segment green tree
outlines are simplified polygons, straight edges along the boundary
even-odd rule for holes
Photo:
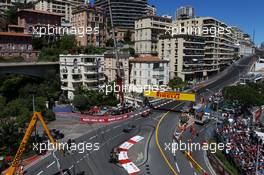
[[[181,78],[177,77],[174,78],[169,80],[168,86],[174,90],[180,88],[182,88],[186,86],[186,83],[184,82],[183,81]]]
[[[77,49],[77,43],[74,35],[64,35],[58,42],[57,40],[57,44],[56,42],[58,48],[65,51],[65,50],[69,51],[73,51]]]
[[[5,97],[1,96],[0,97],[0,118],[4,118],[5,117],[4,114],[4,109],[6,104],[6,100]]]
[[[236,101],[237,101],[245,108],[249,108],[253,106],[260,106],[264,104],[264,100],[263,91],[261,90],[261,86],[263,86],[263,84],[261,85],[244,85],[225,87],[223,90],[223,94],[225,99]]]
[[[33,38],[32,43],[33,49],[35,50],[39,50],[43,49],[43,48],[48,46],[48,44],[46,40],[47,39],[40,37],[42,38]]]
[[[87,106],[88,102],[87,97],[86,97],[83,95],[75,95],[73,100],[73,104],[79,111],[83,111],[87,109]]]
[[[130,44],[131,42],[131,36],[132,34],[130,30],[127,30],[124,35],[124,39],[125,43]]]
[[[109,47],[114,47],[114,40],[111,38],[106,41],[106,46]]]

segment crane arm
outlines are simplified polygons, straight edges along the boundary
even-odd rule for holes
[[[31,135],[33,131],[37,121],[37,119],[39,119],[43,128],[49,139],[55,146],[56,144],[56,143],[50,132],[50,131],[47,126],[45,122],[43,117],[40,112],[34,112],[34,114],[29,124],[25,134],[20,145],[13,161],[11,166],[7,171],[6,175],[14,175],[18,166],[19,166],[20,162],[22,158],[22,156],[26,149],[26,146]],[[63,154],[64,154],[63,150],[61,150]]]
[[[18,167],[23,154],[26,149],[26,146],[29,139],[31,135],[35,125],[37,121],[38,116],[37,115],[35,112],[30,122],[25,134],[21,143],[18,149],[14,159],[11,166],[7,171],[6,175],[13,175],[15,172],[17,168]]]

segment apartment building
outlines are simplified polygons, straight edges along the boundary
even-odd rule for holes
[[[115,27],[122,29],[127,29],[134,30],[135,20],[143,16],[146,16],[147,12],[147,0],[111,0],[111,5],[113,17],[113,22]],[[108,0],[95,0],[94,2],[95,6],[102,8],[106,13],[108,20],[110,20],[110,17]]]
[[[234,31],[235,40],[235,44],[237,48],[238,52],[238,56],[242,57],[245,56],[249,56],[255,53],[254,45],[249,35],[244,33],[242,30],[237,27],[232,27],[233,33]]]
[[[138,86],[144,87],[148,85],[166,85],[169,81],[169,61],[167,60],[163,60],[156,56],[146,55],[142,55],[140,56],[129,60],[130,66],[130,84],[132,84]]]
[[[156,16],[147,16],[145,17],[139,18],[135,23],[135,52],[139,54],[157,54],[158,49],[157,47],[158,41],[158,37],[165,34],[166,30],[170,27],[172,23],[172,19],[171,18]]]
[[[60,55],[60,70],[61,88],[64,92],[66,96],[67,94],[68,99],[73,99],[74,97],[74,91],[80,87],[80,86],[84,86],[88,89],[98,89],[99,85],[101,85],[105,83],[104,67],[104,55],[85,55],[82,54],[78,55]]]
[[[156,16],[157,14],[157,9],[154,5],[150,5],[148,4],[146,8],[147,10],[147,16]]]
[[[102,9],[94,6],[92,5],[88,5],[84,4],[86,5],[81,5],[73,11],[72,18],[72,23],[75,28],[84,28],[84,30],[86,34],[84,36],[81,32],[78,36],[77,34],[76,37],[77,43],[81,46],[85,46],[85,47],[89,45],[100,46],[104,46],[105,42],[106,42],[107,32],[107,27],[106,29],[107,23],[106,18]],[[87,29],[91,31],[87,33]]]
[[[176,34],[186,34],[191,35],[200,36],[204,37],[205,41],[205,56],[204,60],[207,60],[207,62],[218,65],[218,71],[223,70],[227,66],[231,64],[234,58],[235,48],[235,39],[234,34],[230,26],[229,27],[223,22],[211,17],[198,17],[194,18],[179,20],[175,21],[172,26],[172,35]]]
[[[37,1],[35,5],[35,9],[38,10],[47,11],[57,13],[63,15],[62,19],[62,25],[68,26],[68,25],[71,21],[72,15],[72,11],[79,5],[85,3],[80,0],[66,0],[68,1],[62,0],[39,0],[41,1]]]
[[[13,25],[9,26],[9,30],[16,28],[22,28],[24,29],[24,33],[31,33],[35,34],[38,33],[43,32],[43,36],[45,34],[44,31],[40,31],[40,28],[38,27],[47,27],[48,25],[53,26],[57,26],[57,27],[61,26],[61,21],[62,15],[56,13],[45,11],[29,9],[19,9],[18,12],[18,24],[17,26]],[[38,32],[34,31],[37,30]],[[34,26],[35,30],[33,28]],[[47,30],[46,33],[48,33]]]
[[[160,37],[158,45],[159,51],[159,56],[161,59],[170,61],[169,71],[170,79],[175,77],[179,77],[183,80],[189,82],[195,82],[207,79],[210,74],[214,71],[218,71],[218,65],[216,61],[208,61],[205,57],[205,41],[204,37],[199,36],[187,35],[174,35],[173,37],[170,35],[164,35]]]
[[[116,58],[114,53],[106,53],[104,54],[105,68],[105,74],[107,78],[108,82],[111,82],[116,80],[117,72],[117,63]],[[124,83],[127,84],[129,84],[129,54],[125,53],[119,53],[119,61],[120,69],[122,70],[123,74],[121,75]]]
[[[181,7],[176,10],[176,19],[178,20],[183,19],[187,19],[194,18],[195,16],[195,12],[193,7],[189,6],[183,6],[185,7]]]

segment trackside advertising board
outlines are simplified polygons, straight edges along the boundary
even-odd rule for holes
[[[145,91],[144,94],[145,97],[161,98],[164,99],[170,99],[182,101],[190,101],[195,102],[196,96],[195,98],[195,94],[189,93],[173,92],[168,92],[152,91]]]

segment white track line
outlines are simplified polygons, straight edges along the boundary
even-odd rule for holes
[[[39,175],[43,173],[43,171],[40,171],[40,172],[36,174]]]
[[[176,167],[178,172],[180,173],[180,168],[179,170],[178,164],[179,163],[175,162]]]
[[[45,168],[48,168],[54,164],[56,162],[54,161]]]
[[[191,167],[192,169],[193,167],[193,166],[191,162],[189,160],[189,163]]]
[[[94,138],[98,135],[95,135],[91,137],[90,136],[89,140],[95,139]]]

